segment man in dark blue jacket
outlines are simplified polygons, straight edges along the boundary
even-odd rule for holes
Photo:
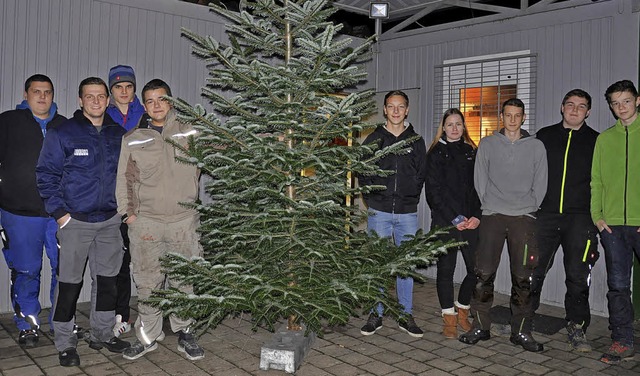
[[[105,347],[112,352],[122,353],[130,344],[115,337],[112,332],[116,305],[116,277],[121,266],[123,254],[120,223],[115,196],[116,173],[122,137],[127,131],[105,114],[109,96],[107,85],[99,77],[89,77],[81,82],[79,88],[79,101],[82,109],[76,111],[71,119],[50,130],[45,139],[36,170],[38,190],[45,202],[45,208],[56,220],[59,226],[58,237],[60,244],[57,298],[54,307],[55,344],[61,366],[76,366],[81,363],[76,350],[77,339],[73,332],[73,318],[82,285],[84,269],[88,259],[92,279],[89,347],[98,350]]]
[[[548,170],[548,185],[546,194],[539,211],[537,223],[538,229],[539,262],[534,271],[531,286],[532,309],[535,313],[540,303],[540,296],[545,276],[553,264],[558,247],[562,245],[566,284],[565,304],[568,340],[572,348],[580,352],[590,352],[591,348],[585,336],[586,330],[590,323],[589,291],[591,270],[599,256],[597,248],[597,230],[592,221],[590,213],[590,200],[591,164],[598,132],[589,127],[585,121],[591,109],[591,95],[580,89],[575,89],[568,92],[563,99],[561,109],[563,119],[560,123],[542,128],[537,132],[536,137],[544,143],[547,152]]]
[[[24,99],[15,109],[0,114],[0,214],[2,225],[3,254],[11,272],[11,300],[14,311],[14,320],[19,331],[19,344],[26,347],[35,347],[39,339],[40,321],[38,317],[41,307],[38,299],[43,258],[43,246],[46,251],[52,271],[50,297],[53,304],[58,256],[56,236],[57,224],[47,213],[36,186],[35,170],[45,134],[49,128],[61,123],[66,119],[57,113],[57,105],[53,102],[54,88],[50,78],[40,73],[27,78],[24,87]]]

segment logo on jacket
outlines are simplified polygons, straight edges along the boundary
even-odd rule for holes
[[[88,156],[89,154],[88,149],[74,149],[74,156]]]

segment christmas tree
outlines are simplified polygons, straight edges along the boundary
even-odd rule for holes
[[[165,312],[198,319],[196,325],[201,330],[215,326],[228,315],[249,311],[254,324],[272,329],[279,320],[287,318],[292,329],[303,322],[309,330],[318,332],[323,325],[345,324],[351,317],[367,312],[380,300],[389,316],[400,317],[401,309],[389,290],[398,275],[423,279],[415,267],[432,264],[438,255],[457,244],[440,242],[437,232],[418,235],[397,248],[390,240],[367,234],[360,226],[366,219],[366,212],[352,204],[351,198],[379,187],[354,187],[351,178],[358,175],[391,174],[376,167],[376,161],[390,153],[408,153],[408,143],[400,143],[381,150],[359,144],[353,135],[373,126],[362,121],[376,111],[372,91],[344,93],[366,79],[362,64],[368,58],[372,39],[353,47],[350,39],[337,37],[340,28],[327,20],[335,10],[327,0],[248,0],[239,14],[213,6],[214,10],[233,22],[227,29],[229,43],[225,43],[183,29],[183,35],[192,41],[194,54],[207,62],[211,74],[202,92],[215,110],[211,112],[178,100],[173,101],[183,121],[193,124],[199,134],[185,151],[189,156],[183,162],[194,163],[214,179],[205,188],[213,202],[195,205],[201,214],[201,238],[205,253],[204,258],[191,260],[172,253],[162,262],[173,279],[194,286],[194,294],[184,294],[176,290],[155,291],[149,302]]]

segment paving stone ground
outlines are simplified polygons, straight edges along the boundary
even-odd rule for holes
[[[494,334],[490,340],[471,346],[440,336],[441,322],[434,280],[422,284],[416,284],[414,295],[414,317],[425,332],[424,338],[416,339],[399,330],[396,323],[390,319],[384,319],[383,328],[371,336],[361,336],[359,329],[366,318],[354,318],[346,326],[327,328],[323,338],[317,340],[297,371],[296,376],[313,376],[334,375],[338,376],[375,375],[394,376],[427,375],[431,376],[448,375],[495,375],[506,376],[547,375],[551,376],[570,375],[582,376],[595,375],[640,375],[640,353],[635,359],[616,366],[609,366],[598,361],[601,354],[610,344],[607,318],[594,317],[588,335],[594,349],[593,353],[583,354],[570,351],[566,343],[566,333],[564,329],[553,335],[534,334],[535,338],[545,344],[545,351],[535,355],[512,345],[506,335]],[[262,328],[252,332],[248,316],[227,319],[216,329],[202,336],[200,342],[207,354],[203,360],[193,362],[186,359],[177,349],[177,337],[170,334],[169,326],[165,325],[166,338],[156,350],[135,361],[124,360],[120,354],[92,350],[82,340],[77,347],[82,361],[79,367],[64,368],[59,366],[57,354],[46,324],[42,326],[43,331],[38,348],[22,349],[17,342],[17,332],[10,314],[0,315],[0,374],[6,376],[57,375],[188,375],[192,376],[207,375],[232,376],[251,375],[266,376],[287,374],[281,370],[259,370],[259,357],[262,344],[268,341],[271,334]],[[88,327],[88,303],[79,304],[77,321],[80,326]],[[543,305],[538,313],[559,317],[565,316],[562,308]],[[495,304],[507,305],[508,297],[498,296]],[[131,331],[121,338],[134,342],[135,335]],[[640,323],[636,321],[636,334],[640,334]],[[45,322],[48,311],[43,311],[42,316]]]

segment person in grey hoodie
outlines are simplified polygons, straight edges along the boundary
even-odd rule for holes
[[[546,194],[548,169],[545,149],[543,143],[520,128],[526,119],[524,102],[515,98],[503,102],[500,118],[504,127],[492,135],[482,139],[478,149],[474,170],[474,184],[481,202],[483,220],[479,228],[479,242],[476,254],[476,274],[478,279],[471,303],[474,319],[471,330],[459,337],[460,342],[470,344],[489,339],[491,322],[489,312],[494,298],[494,282],[506,238],[509,254],[512,285],[510,304],[512,313],[510,341],[528,351],[537,352],[543,351],[543,345],[535,341],[531,334],[533,314],[531,308],[530,287],[532,272],[538,261],[538,252],[535,234],[536,213]]]

